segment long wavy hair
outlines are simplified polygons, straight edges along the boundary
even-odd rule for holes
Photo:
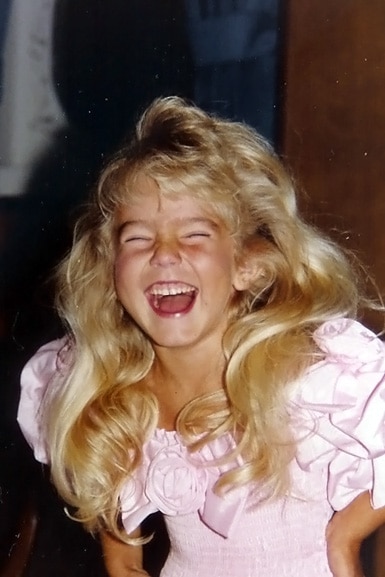
[[[144,174],[157,182],[161,194],[188,194],[206,203],[233,235],[238,253],[258,251],[259,273],[248,289],[235,296],[222,347],[227,361],[224,390],[195,399],[184,408],[178,418],[177,429],[192,450],[225,433],[231,433],[236,441],[236,452],[242,456],[244,465],[228,472],[217,486],[218,492],[238,484],[257,482],[265,486],[269,495],[278,495],[287,489],[287,469],[295,451],[286,404],[286,389],[318,356],[310,334],[324,321],[341,316],[355,317],[363,302],[357,282],[357,274],[341,249],[299,217],[293,181],[270,145],[250,127],[213,116],[176,97],[156,99],[143,114],[129,143],[112,158],[101,173],[96,189],[76,227],[72,249],[58,269],[57,306],[68,330],[72,360],[65,386],[56,389],[47,402],[47,428],[53,480],[63,498],[76,509],[74,514],[92,532],[104,527],[119,535],[119,492],[126,477],[133,475],[142,457],[142,448],[157,426],[158,405],[154,395],[142,384],[155,356],[150,341],[130,318],[117,299],[113,279],[115,251],[115,214],[122,205],[129,205],[135,193],[135,179]]]

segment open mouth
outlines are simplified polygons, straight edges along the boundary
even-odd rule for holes
[[[147,289],[146,294],[150,305],[156,314],[165,315],[173,315],[187,313],[192,307],[195,301],[197,293],[197,289],[193,286],[182,283],[156,283]]]

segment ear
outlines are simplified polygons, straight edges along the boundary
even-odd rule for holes
[[[233,286],[235,290],[240,291],[244,291],[249,289],[251,285],[255,283],[255,281],[261,274],[261,268],[257,262],[257,258],[255,256],[247,255],[241,262],[237,264],[233,279]]]

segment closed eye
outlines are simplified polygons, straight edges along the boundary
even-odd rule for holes
[[[184,238],[209,237],[211,236],[211,233],[205,232],[194,232],[192,233],[186,234]]]
[[[129,242],[139,240],[150,240],[150,237],[135,235],[137,236],[132,236],[126,237],[121,240],[124,242]]]
[[[127,221],[122,224],[117,231],[117,236],[120,244],[125,244],[137,242],[147,242],[152,240],[153,236],[152,231],[146,226],[142,222],[134,221]]]
[[[146,242],[151,241],[151,238],[150,237],[140,236],[132,236],[128,237],[125,237],[121,239],[121,242],[125,244],[129,243],[138,242]]]

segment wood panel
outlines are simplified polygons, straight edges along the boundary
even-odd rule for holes
[[[283,85],[282,150],[297,179],[308,195],[305,209],[319,226],[331,231],[348,247],[358,252],[376,278],[382,293],[385,294],[385,37],[385,1],[380,0],[290,0],[285,3],[285,28]],[[335,229],[345,233],[340,236]]]
[[[307,195],[303,208],[316,224],[359,254],[377,280],[381,293],[385,293],[385,0],[289,0],[285,2],[285,29],[284,50],[281,149],[295,177]],[[370,560],[374,577],[385,577],[385,527],[375,534]],[[376,329],[377,317],[368,318],[368,322]]]

